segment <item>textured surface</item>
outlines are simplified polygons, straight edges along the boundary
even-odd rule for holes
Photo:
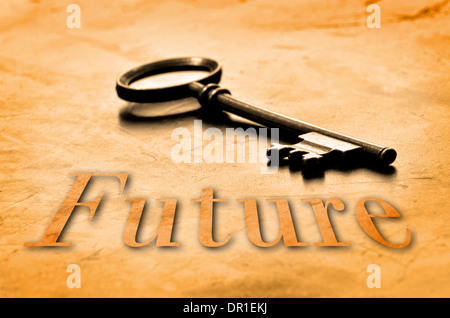
[[[409,297],[450,296],[449,216],[446,204],[450,188],[449,135],[450,105],[450,25],[448,1],[380,1],[382,29],[367,29],[367,2],[353,0],[333,1],[116,1],[80,1],[82,28],[67,29],[65,1],[3,1],[0,5],[0,142],[1,148],[0,229],[0,297],[62,296],[67,297],[193,297],[251,297]],[[188,116],[160,121],[125,121],[118,116],[121,110],[131,108],[146,114],[149,107],[127,104],[117,98],[113,87],[116,77],[131,67],[160,58],[194,55],[213,57],[222,62],[224,69],[223,85],[235,95],[284,114],[397,149],[398,157],[390,174],[365,169],[327,171],[322,178],[307,179],[284,168],[272,175],[260,174],[260,164],[173,164],[169,153],[176,142],[169,137],[174,129],[181,126],[193,131],[195,117]],[[129,180],[122,194],[117,179],[94,179],[85,200],[94,199],[101,189],[106,189],[104,200],[94,219],[89,222],[87,210],[77,208],[63,237],[73,245],[67,248],[23,247],[24,242],[38,242],[73,184],[72,172],[129,173]],[[130,208],[125,198],[147,198],[149,206],[140,235],[144,240],[154,232],[162,210],[161,198],[178,198],[174,240],[181,244],[173,249],[150,246],[134,249],[124,246],[122,236]],[[247,238],[243,205],[237,198],[258,198],[265,240],[274,240],[279,232],[274,205],[266,198],[288,198],[301,239],[309,246],[289,249],[281,244],[270,248],[257,248]],[[406,227],[410,228],[414,241],[403,250],[387,248],[368,237],[357,224],[354,211],[357,200],[373,196],[393,204],[403,218],[380,222],[383,234],[393,242],[403,241]],[[330,213],[339,240],[351,243],[349,247],[331,248],[312,246],[321,239],[311,208],[302,198],[339,198],[347,205],[343,213]],[[198,238],[200,204],[194,201],[206,187],[214,187],[215,195],[228,201],[217,204],[215,236],[219,241],[232,233],[231,241],[223,248],[203,248]],[[82,271],[82,289],[66,288],[66,266],[79,263]],[[382,289],[366,288],[367,265],[379,264],[382,272]],[[171,107],[195,107],[195,101],[187,101]],[[227,124],[214,126],[225,130]]]

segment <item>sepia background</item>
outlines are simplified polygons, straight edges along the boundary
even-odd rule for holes
[[[370,1],[351,0],[145,1],[75,1],[3,0],[0,5],[0,151],[0,297],[450,297],[449,213],[447,205],[450,186],[449,150],[450,88],[450,1],[394,0]],[[286,115],[396,149],[399,155],[391,169],[330,169],[321,176],[309,177],[282,167],[276,174],[260,174],[261,164],[174,164],[169,153],[177,141],[171,139],[171,132],[179,126],[193,131],[195,115],[176,116],[160,120],[129,120],[119,115],[128,112],[144,118],[162,106],[129,104],[115,96],[115,79],[129,68],[158,59],[182,56],[204,56],[220,60],[224,69],[222,83],[233,95]],[[24,247],[24,243],[39,241],[74,182],[73,172],[129,173],[124,193],[115,178],[94,178],[83,200],[94,199],[102,189],[106,191],[102,204],[91,222],[87,208],[77,208],[61,239],[72,243],[71,247],[55,248]],[[147,198],[147,207],[139,238],[144,241],[156,230],[163,206],[157,199],[172,198],[179,199],[173,239],[181,244],[174,248],[156,248],[154,242],[142,248],[129,248],[121,240],[130,208],[129,198]],[[257,198],[265,241],[272,241],[278,236],[278,221],[274,204],[265,199],[288,198],[300,239],[309,245],[305,247],[287,248],[282,243],[270,248],[255,247],[247,238],[242,198]],[[405,241],[407,227],[412,233],[412,243],[402,250],[385,247],[371,239],[358,225],[354,211],[358,200],[371,197],[386,201],[398,210],[402,218],[377,220],[382,235],[395,244]],[[322,240],[311,208],[302,198],[338,198],[346,204],[344,212],[329,211],[339,241],[351,243],[349,247],[329,248],[312,245]],[[211,187],[224,202],[215,204],[215,238],[219,241],[231,234],[231,242],[220,248],[203,248],[198,238],[200,204],[190,200],[200,198],[202,189]],[[368,29],[366,7],[373,2],[381,7],[381,29]],[[67,7],[72,2],[81,7],[81,29],[67,28]],[[381,267],[381,289],[368,289],[366,268],[372,263]],[[69,289],[66,283],[70,263],[81,267],[81,289]],[[195,100],[186,100],[168,105],[171,112],[198,107]],[[204,123],[204,127],[232,128],[231,123]]]

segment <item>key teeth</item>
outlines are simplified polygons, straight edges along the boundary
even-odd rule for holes
[[[268,159],[267,165],[270,166],[276,165],[280,167],[283,166],[289,165],[289,153],[293,148],[290,146],[274,143],[276,144],[271,144],[270,148],[267,149],[266,155]],[[275,160],[273,159],[276,158]]]
[[[269,159],[274,155],[279,156],[279,152],[281,145],[276,144],[273,144],[267,149],[266,154],[267,158],[269,158]]]
[[[272,144],[267,151],[267,158],[271,159],[276,156],[278,156],[278,162],[282,165],[286,161],[288,162],[290,167],[294,169],[301,169],[306,167],[310,168],[319,167],[323,160],[323,156],[315,153],[310,152],[284,145],[280,144]],[[273,160],[268,161],[273,163]]]
[[[295,150],[290,152],[289,160],[289,164],[292,170],[301,170],[306,168],[311,169],[315,169],[319,167],[322,163],[324,158],[320,155],[314,153],[297,150]]]
[[[267,150],[266,154],[269,159],[275,157],[273,156],[278,156],[280,161],[289,155],[289,151],[293,148],[288,146],[274,143],[276,144],[271,144],[270,148]]]
[[[271,145],[267,150],[267,156],[270,156],[273,151],[280,151],[278,150],[286,146],[284,146],[280,144],[271,144]]]

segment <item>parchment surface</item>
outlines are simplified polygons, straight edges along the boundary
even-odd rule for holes
[[[450,296],[448,197],[450,186],[449,150],[450,88],[450,35],[449,1],[377,1],[381,9],[381,29],[369,29],[366,25],[368,2],[352,0],[336,1],[315,0],[295,1],[75,1],[81,7],[81,29],[69,29],[66,24],[68,1],[2,1],[0,5],[0,150],[0,297],[446,297]],[[127,104],[115,95],[115,79],[130,68],[154,60],[179,56],[203,56],[218,59],[225,69],[221,84],[237,96],[280,113],[396,149],[399,155],[390,174],[364,169],[326,171],[323,177],[309,179],[283,168],[274,174],[260,174],[261,164],[240,163],[230,164],[175,164],[171,158],[171,150],[177,141],[171,139],[172,130],[181,126],[193,131],[195,115],[157,121],[127,121],[118,116],[121,110],[131,108],[145,113],[153,108]],[[129,173],[126,189],[121,192],[116,178],[94,178],[83,200],[92,200],[105,189],[101,206],[91,222],[87,208],[76,208],[61,239],[72,243],[71,247],[55,248],[24,247],[25,242],[38,242],[76,179],[70,173]],[[156,248],[154,242],[142,248],[130,248],[123,244],[122,236],[130,208],[129,198],[147,198],[147,208],[139,236],[144,241],[157,229],[163,206],[157,199],[173,198],[178,200],[173,240],[180,243],[179,247]],[[305,247],[287,248],[282,243],[270,248],[256,247],[248,240],[242,198],[257,198],[265,241],[276,239],[279,225],[274,203],[265,199],[288,198],[300,239],[309,245]],[[403,242],[409,227],[413,242],[403,250],[384,247],[365,234],[355,219],[355,206],[359,199],[375,197],[392,204],[403,217],[393,220],[379,220],[380,233],[392,242]],[[338,240],[351,243],[349,247],[329,248],[312,245],[322,240],[311,206],[300,200],[309,198],[338,198],[346,204],[344,212],[329,211]],[[231,233],[231,241],[221,248],[205,248],[198,240],[200,203],[196,202],[204,188],[214,188],[215,197],[228,200],[214,205],[214,236],[218,242]],[[66,285],[68,264],[81,265],[82,288],[70,290]],[[369,289],[366,284],[368,264],[378,264],[381,269],[382,288]],[[197,107],[194,99],[170,107]],[[229,125],[204,123],[204,129],[214,126],[224,130]]]

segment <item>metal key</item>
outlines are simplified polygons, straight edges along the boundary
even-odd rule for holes
[[[120,98],[134,102],[158,102],[184,98],[192,96],[198,99],[205,113],[211,116],[216,116],[218,112],[225,111],[271,128],[277,128],[281,130],[296,134],[305,133],[298,136],[301,141],[294,145],[286,145],[276,144],[271,146],[268,151],[269,155],[278,154],[280,159],[287,159],[291,165],[301,166],[320,163],[334,157],[355,157],[364,153],[384,164],[388,165],[394,162],[397,155],[395,150],[323,128],[262,108],[233,97],[227,89],[221,88],[218,84],[221,78],[222,69],[219,63],[212,59],[197,57],[186,57],[157,61],[134,68],[119,77],[116,84],[116,90]],[[209,71],[208,75],[196,81],[168,87],[143,89],[130,87],[133,82],[146,77],[159,74],[188,70],[196,70]]]

